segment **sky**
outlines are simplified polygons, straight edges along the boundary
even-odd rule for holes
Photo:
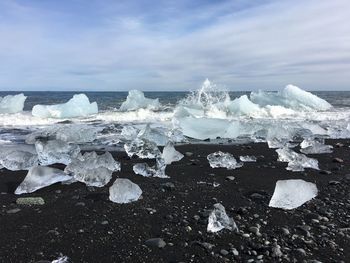
[[[127,0],[0,0],[0,91],[28,90],[51,91],[123,91],[134,89],[149,91],[176,91],[197,89],[207,77],[220,87],[230,90],[278,90],[291,83],[307,90],[350,90],[350,0],[218,0],[214,1],[186,0],[169,1]]]

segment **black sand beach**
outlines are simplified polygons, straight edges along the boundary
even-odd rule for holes
[[[308,155],[318,159],[321,171],[309,170],[302,172],[285,171],[286,163],[277,162],[277,155],[274,149],[269,149],[265,143],[232,146],[224,145],[188,145],[175,147],[181,153],[192,152],[193,156],[185,156],[181,161],[169,165],[166,171],[170,179],[148,178],[133,174],[132,165],[141,160],[129,159],[125,153],[114,153],[114,157],[122,163],[122,171],[116,173],[108,186],[112,184],[116,177],[129,178],[143,189],[142,199],[132,203],[121,205],[108,200],[108,187],[98,188],[87,187],[79,182],[69,185],[56,184],[24,196],[41,197],[45,200],[45,205],[25,206],[16,204],[17,197],[13,192],[26,175],[26,171],[12,172],[5,169],[0,170],[0,262],[47,262],[58,258],[63,255],[68,256],[71,262],[350,262],[350,256],[350,140],[330,140],[325,143],[334,145],[333,154]],[[294,210],[286,211],[267,207],[273,193],[276,181],[281,179],[301,179],[317,184],[319,194],[315,199]],[[236,158],[240,155],[255,155],[259,160],[255,163],[245,163],[243,167],[235,170],[211,169],[206,158],[208,154],[219,150],[232,153]],[[228,215],[233,217],[239,228],[239,233],[223,230],[215,234],[206,232],[208,213],[215,203],[223,203]],[[151,246],[146,241],[152,238],[162,238],[166,244],[163,248]],[[235,176],[234,180],[229,180],[227,176]]]

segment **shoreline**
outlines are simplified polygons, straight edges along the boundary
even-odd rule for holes
[[[266,143],[256,143],[232,145],[210,144],[191,144],[175,146],[180,153],[193,152],[193,157],[186,156],[180,161],[167,166],[166,172],[171,178],[147,178],[133,174],[132,165],[144,160],[128,158],[125,152],[113,152],[113,157],[121,163],[122,170],[113,174],[113,178],[107,186],[100,188],[87,187],[80,182],[69,185],[56,184],[39,190],[33,193],[17,196],[12,193],[26,175],[27,171],[8,171],[4,169],[0,170],[0,234],[0,259],[6,262],[32,262],[57,259],[60,255],[67,256],[73,262],[167,262],[246,262],[251,259],[255,262],[281,261],[285,262],[317,260],[323,262],[345,262],[350,259],[350,251],[345,247],[350,247],[350,197],[350,163],[349,150],[350,140],[346,139],[326,140],[326,144],[335,146],[332,154],[306,155],[318,159],[321,171],[307,169],[303,172],[293,172],[285,170],[287,163],[277,162],[277,154],[274,149],[269,149]],[[287,211],[267,207],[273,193],[276,181],[283,179],[302,179],[316,184],[320,193],[316,198],[296,209]],[[108,189],[117,177],[129,179],[140,186],[143,192],[142,199],[132,203],[121,205],[108,200]],[[226,230],[214,234],[206,232],[207,212],[216,203],[222,203],[226,209],[227,214],[234,219],[241,233],[237,234]],[[235,170],[217,169],[210,168],[206,156],[218,150],[231,153],[237,158],[241,155],[254,155],[258,159],[256,163],[245,163],[243,167]],[[42,197],[45,201],[45,205],[28,207],[16,204],[16,199],[23,196]],[[167,245],[163,248],[150,247],[145,244],[146,240],[161,237]],[[252,230],[255,226],[260,229],[261,236],[254,234]],[[277,244],[280,248],[282,255],[274,256]],[[333,158],[342,158],[343,163],[335,163]],[[228,180],[227,176],[235,176],[234,180]],[[65,165],[53,165],[62,169]],[[340,142],[345,146],[335,147]],[[213,183],[220,184],[216,188]]]

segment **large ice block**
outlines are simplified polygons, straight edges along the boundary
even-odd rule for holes
[[[88,97],[84,94],[76,94],[67,102],[62,104],[50,105],[35,105],[32,110],[32,115],[37,117],[46,118],[65,118],[82,117],[98,113],[98,107],[96,102],[90,103]]]
[[[37,190],[59,182],[69,181],[73,178],[68,175],[61,170],[55,168],[40,166],[35,166],[30,168],[23,182],[19,185],[15,191],[15,194],[31,193]]]
[[[156,110],[160,108],[160,103],[158,99],[150,99],[145,97],[143,92],[138,90],[130,90],[128,94],[126,101],[124,101],[120,107],[121,112],[122,111],[132,111],[137,110],[142,108],[145,109]]]
[[[117,178],[115,182],[113,184],[109,189],[109,199],[113,202],[123,204],[132,202],[137,201],[140,197],[142,193],[142,191],[140,187],[139,186],[128,179],[121,178]]]
[[[277,180],[274,192],[269,204],[270,207],[280,208],[288,210],[296,208],[302,205],[317,196],[318,192],[316,185],[313,183],[307,182],[303,180],[299,179],[293,179],[289,180]]]
[[[114,160],[113,156],[108,152],[98,156],[96,152],[87,152],[80,156],[67,165],[64,171],[68,174],[73,175],[76,180],[84,183],[89,186],[101,187],[107,184],[111,180],[113,172],[121,170],[120,163]]]
[[[24,105],[24,103],[27,97],[23,94],[21,93],[22,94],[12,95],[8,95],[4,97],[0,97],[0,114],[9,113],[17,113],[23,111]]]
[[[34,166],[38,164],[38,156],[36,152],[34,147],[30,145],[13,145],[9,146],[3,146],[1,147],[0,156],[0,166],[2,166],[9,170],[17,171],[18,170],[27,170]]]

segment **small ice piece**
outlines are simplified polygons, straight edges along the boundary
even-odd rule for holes
[[[2,166],[9,170],[15,171],[20,170],[27,170],[34,166],[38,164],[38,157],[34,147],[29,145],[18,145],[14,146],[10,145],[12,146],[3,146],[1,147],[0,156],[0,166]]]
[[[160,146],[163,146],[168,142],[169,138],[161,128],[151,128],[149,124],[148,124],[138,133],[137,137],[141,139],[145,139],[155,143]]]
[[[0,99],[0,114],[11,113],[17,113],[23,111],[24,105],[24,103],[27,97],[23,94],[21,93],[22,94],[12,95],[8,95],[2,98],[1,96]]]
[[[140,130],[133,126],[125,126],[122,128],[121,135],[122,137],[127,140],[134,140],[137,136],[139,134]]]
[[[276,151],[279,157],[278,161],[284,162],[288,162],[288,167],[286,168],[287,170],[296,171],[304,171],[304,168],[309,168],[319,170],[318,163],[317,159],[310,158],[302,154],[297,153],[290,149],[285,147],[286,148],[278,149]]]
[[[51,263],[69,263],[69,258],[66,256],[62,256],[57,259],[52,261]]]
[[[139,163],[134,165],[133,168],[134,173],[137,174],[141,175],[145,177],[153,177],[164,178],[168,178],[170,177],[165,174],[166,165],[165,162],[163,158],[157,158],[156,161],[156,165],[152,167],[151,167],[146,163]]]
[[[215,152],[208,155],[207,158],[211,167],[214,168],[226,168],[229,170],[230,170],[242,167],[244,165],[241,163],[237,163],[236,159],[234,158],[232,154],[228,153],[223,153],[225,152],[217,151],[219,152]]]
[[[140,197],[142,193],[142,191],[140,187],[139,186],[128,179],[121,178],[117,178],[115,182],[113,184],[109,189],[109,199],[113,202],[122,204],[137,201]]]
[[[15,194],[31,193],[37,190],[59,182],[69,181],[72,177],[68,175],[61,170],[55,168],[40,166],[35,166],[30,168],[23,182],[19,185],[15,191]]]
[[[214,204],[214,208],[210,214],[208,220],[207,231],[210,232],[215,233],[222,230],[223,229],[227,229],[231,231],[238,231],[238,228],[236,224],[233,219],[229,217],[226,213],[224,206],[219,203],[215,203],[217,204]]]
[[[161,153],[157,146],[154,142],[149,141],[145,139],[136,138],[136,139],[130,142],[124,144],[124,148],[129,157],[131,157],[135,155],[143,159],[153,159],[161,156]]]
[[[76,94],[67,102],[62,104],[50,105],[35,105],[32,110],[32,115],[36,117],[47,118],[66,118],[81,117],[99,113],[98,112],[98,107],[96,102],[90,103],[88,97],[84,94]]]
[[[150,99],[145,97],[143,92],[138,90],[130,90],[126,99],[122,104],[120,108],[121,111],[134,111],[140,109],[145,109],[156,110],[160,108],[160,104],[159,99]]]
[[[38,141],[35,143],[35,147],[38,154],[39,163],[42,165],[49,165],[57,163],[68,164],[70,163],[72,159],[77,157],[80,152],[80,147],[74,144],[70,144],[60,140],[51,140],[47,141]]]
[[[276,183],[275,189],[272,197],[269,203],[270,207],[280,208],[288,210],[296,208],[302,205],[317,196],[318,190],[315,184],[310,182],[305,181],[300,179],[292,179],[290,180],[278,180]]]
[[[162,158],[163,158],[166,165],[173,163],[171,162],[176,162],[181,160],[184,156],[184,155],[177,151],[174,147],[173,143],[169,142],[168,142],[166,146],[163,149]]]
[[[108,152],[98,156],[96,152],[87,152],[80,156],[67,165],[65,169],[65,173],[73,175],[76,180],[84,183],[89,186],[101,187],[107,184],[111,179],[114,171],[120,171],[121,167],[119,162],[115,161],[111,154]]]
[[[245,162],[256,162],[257,160],[258,159],[254,156],[240,156],[239,159],[240,157],[240,161]]]
[[[317,140],[310,138],[306,138],[308,139],[303,140],[301,144],[300,145],[301,149],[300,151],[305,154],[317,154],[328,153],[332,153],[333,149],[333,146],[324,144],[324,140]]]

